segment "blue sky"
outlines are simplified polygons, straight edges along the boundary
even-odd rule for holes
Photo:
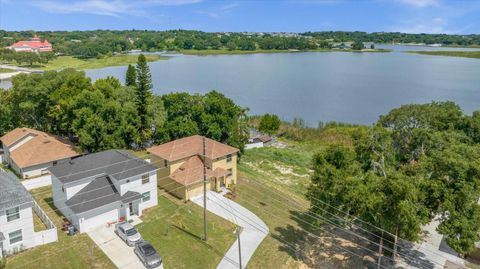
[[[0,28],[8,30],[81,30],[104,29],[145,29],[154,30],[177,29],[191,29],[207,31],[249,31],[264,32],[283,31],[292,32],[338,30],[355,30],[371,32],[380,31],[396,31],[412,33],[440,33],[459,34],[480,33],[480,0],[258,0],[254,1],[242,0],[233,1],[221,0],[21,0],[0,0]]]

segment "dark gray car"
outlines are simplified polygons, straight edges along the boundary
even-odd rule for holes
[[[139,258],[144,265],[145,267],[150,269],[159,267],[162,263],[162,260],[160,256],[153,246],[147,241],[142,241],[135,244],[134,252]]]

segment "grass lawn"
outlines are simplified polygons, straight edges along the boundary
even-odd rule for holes
[[[76,268],[80,269],[87,268],[99,268],[104,269],[116,268],[112,262],[107,257],[86,234],[82,234],[69,237],[63,231],[59,230],[58,235],[58,242],[51,243],[46,245],[36,247],[15,255],[8,258],[8,262],[7,269],[19,268],[23,269],[28,268],[36,269],[41,268],[57,269]],[[31,192],[33,196],[40,206],[59,229],[61,229],[63,216],[55,209],[51,197],[51,187],[45,187],[36,189]]]
[[[191,203],[186,204],[171,196],[159,190],[158,206],[152,209],[145,211],[142,217],[143,223],[139,224],[137,227],[144,238],[152,243],[161,255],[165,264],[165,268],[197,268],[202,269],[215,268],[228,250],[235,240],[235,226],[231,223],[209,212],[207,216],[208,224],[208,242],[206,243],[201,239],[203,235],[203,210],[199,207]]]
[[[137,61],[138,55],[118,55],[99,59],[81,59],[70,56],[60,56],[55,59],[44,65],[22,66],[29,68],[45,70],[55,70],[68,68],[83,69],[91,69],[102,68],[112,66],[121,66],[131,64],[135,64]],[[154,54],[145,55],[149,62],[168,59],[169,57],[162,56]]]
[[[407,51],[408,53],[412,53],[425,55],[442,56],[458,57],[475,58],[480,58],[480,50],[478,51]]]

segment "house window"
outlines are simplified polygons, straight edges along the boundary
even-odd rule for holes
[[[150,182],[150,176],[149,174],[145,174],[143,175],[142,176],[142,184],[146,184]]]
[[[232,176],[233,172],[233,170],[234,169],[230,168],[226,170],[229,171],[227,173],[227,177],[228,177]]]
[[[22,230],[19,230],[9,233],[9,241],[10,245],[20,242],[23,240],[22,234]]]
[[[53,161],[53,165],[56,165],[58,162],[59,161]]]
[[[7,222],[9,222],[20,218],[20,215],[19,208],[17,207],[12,209],[6,210],[7,220]]]
[[[142,196],[142,202],[146,202],[150,200],[151,196],[150,198],[150,192],[146,192],[142,194],[143,198]]]
[[[164,160],[164,167],[167,167],[168,165],[168,161],[166,160]]]
[[[62,192],[66,193],[65,192],[65,188],[62,184]]]
[[[232,154],[228,154],[226,158],[226,160],[227,162],[231,162],[232,160]]]

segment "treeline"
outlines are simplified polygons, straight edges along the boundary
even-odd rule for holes
[[[90,78],[86,77],[84,72],[67,69],[58,72],[50,71],[40,74],[21,74],[12,78],[12,87],[8,90],[0,90],[0,136],[17,127],[29,127],[69,138],[85,151],[92,152],[115,148],[130,148],[137,149],[146,147],[154,143],[161,143],[189,135],[200,134],[242,149],[247,139],[246,128],[242,125],[245,110],[220,93],[213,91],[203,95],[191,95],[187,93],[174,93],[163,95],[153,95],[150,74],[145,58],[142,54],[137,65],[129,75],[129,86],[122,86],[117,78],[109,77],[92,82]]]
[[[56,58],[55,54],[52,52],[33,53],[29,52],[17,52],[13,50],[2,48],[4,49],[0,49],[0,62],[7,63],[15,62],[19,65],[23,65],[27,64],[31,66],[35,63],[44,64],[48,63],[52,59]]]
[[[416,105],[405,105],[395,109],[380,118],[374,127],[348,126],[344,127],[334,126],[310,129],[302,134],[310,135],[300,139],[311,138],[314,132],[320,137],[336,133],[340,139],[336,139],[315,155],[312,161],[313,174],[307,196],[312,204],[311,209],[314,213],[327,217],[341,210],[351,219],[359,218],[387,231],[387,234],[372,226],[365,227],[377,236],[391,242],[395,242],[395,236],[414,241],[419,240],[423,234],[421,228],[435,219],[439,221],[438,232],[445,236],[447,244],[461,255],[465,255],[475,250],[475,243],[480,240],[480,207],[478,203],[480,196],[480,110],[470,115],[465,115],[457,104],[450,102],[434,102],[430,104]],[[334,207],[325,207],[326,203]],[[324,137],[322,141],[330,141]]]
[[[378,43],[413,43],[436,44],[440,44],[450,46],[480,46],[480,34],[460,35],[434,34],[411,34],[396,32],[378,32],[370,33],[357,31],[353,32],[341,31],[326,31],[324,32],[306,32],[301,34],[301,35],[323,40],[329,40],[335,42],[341,42],[358,41]]]
[[[160,31],[127,30],[121,31],[102,30],[88,31],[44,31],[40,32],[26,31],[10,31],[0,30],[0,46],[4,47],[21,40],[29,40],[34,34],[38,34],[42,39],[47,39],[54,47],[56,53],[74,56],[82,58],[91,58],[125,52],[135,49],[139,49],[143,51],[202,50],[210,49],[217,50],[221,49],[230,50],[282,50],[293,49],[300,50],[324,48],[330,48],[337,43],[350,42],[399,43],[420,43],[465,46],[480,45],[480,35],[415,34],[393,33],[376,33],[335,31],[325,32],[309,32],[297,34],[242,33],[210,33],[199,31],[178,30]]]

